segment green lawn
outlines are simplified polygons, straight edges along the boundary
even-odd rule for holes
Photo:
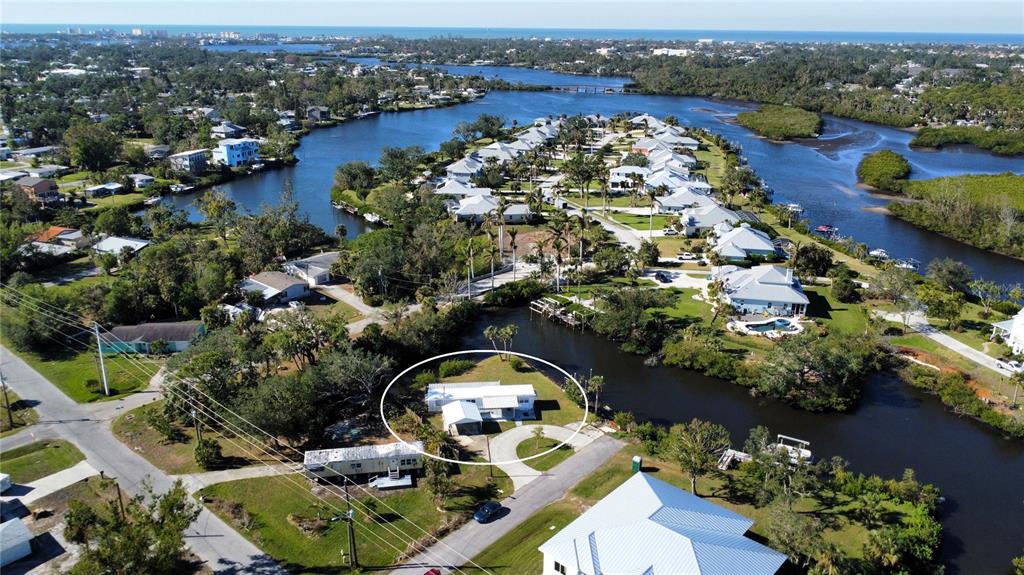
[[[590,299],[594,297],[596,293],[604,291],[622,289],[628,287],[653,287],[657,285],[656,281],[646,278],[638,278],[635,282],[631,282],[628,278],[622,277],[611,277],[600,283],[582,284],[578,287],[575,285],[563,285],[561,296],[574,297],[578,295],[584,299]]]
[[[705,164],[706,168],[703,171],[708,182],[715,188],[720,188],[726,165],[726,159],[720,148],[708,140],[702,139],[702,143],[708,149],[704,150],[697,150],[694,154],[697,159]]]
[[[611,213],[610,218],[617,222],[628,226],[634,229],[642,231],[648,231],[650,226],[650,218],[649,214],[643,214]],[[653,220],[653,230],[660,230],[667,226],[670,221],[670,216],[655,214]]]
[[[53,354],[17,351],[5,337],[0,336],[0,344],[10,350],[57,387],[71,399],[80,403],[117,399],[146,387],[149,379],[144,377],[140,368],[136,367],[120,356],[106,356],[105,364],[110,392],[109,396],[104,396],[95,352],[70,350],[55,341],[52,346]]]
[[[10,404],[14,426],[10,427],[6,412],[0,415],[0,437],[4,437],[16,433],[26,427],[30,426],[38,421],[38,413],[31,407],[31,403],[26,400],[22,400],[14,391],[7,390],[7,398]]]
[[[675,259],[680,252],[692,251],[697,247],[706,243],[700,239],[688,238],[681,236],[663,236],[654,238],[659,248],[660,256],[664,258],[670,258]]]
[[[127,193],[98,198],[90,198],[88,201],[94,205],[87,208],[83,211],[99,211],[110,208],[122,206],[132,208],[132,207],[141,206],[147,197],[144,193]]]
[[[26,484],[59,471],[66,469],[85,459],[83,454],[69,442],[61,440],[48,440],[34,443],[17,448],[5,451],[0,466],[0,472],[10,474],[12,483]]]
[[[341,551],[348,548],[345,522],[329,520],[346,507],[340,489],[322,491],[322,495],[337,509],[321,503],[311,495],[305,477],[292,475],[234,481],[213,485],[200,492],[209,508],[276,560],[289,572],[297,574],[316,574],[345,572]],[[373,501],[359,488],[349,488],[355,501],[357,549],[361,565],[368,571],[393,565],[400,554],[408,549],[410,540],[425,538],[424,531],[431,533],[447,522],[463,522],[483,501],[502,498],[499,489],[511,494],[510,482],[505,477],[489,483],[486,467],[462,465],[456,468],[451,476],[458,486],[456,493],[446,502],[442,511],[437,510],[427,490],[422,486],[378,494],[380,501]],[[321,535],[308,535],[297,527],[298,519],[315,520],[319,517],[325,519]]]
[[[67,183],[78,182],[84,180],[89,177],[89,171],[78,171],[69,173],[61,177],[57,181],[60,183]]]
[[[652,308],[648,311],[664,313],[668,317],[677,320],[695,321],[709,322],[713,315],[713,311],[711,305],[703,301],[692,299],[698,293],[696,289],[688,288],[671,288],[672,292],[678,294],[675,302],[673,306],[665,308]]]
[[[642,195],[636,198],[635,202],[631,200],[630,194],[621,192],[614,194],[609,193],[608,203],[608,207],[616,207],[620,208],[633,207],[650,207],[650,200],[648,196]],[[590,195],[589,210],[600,212],[604,205],[603,200],[599,192]],[[582,207],[583,203],[582,199],[577,196],[564,196],[565,199],[571,203]]]
[[[194,455],[195,437],[195,428],[191,425],[179,422],[172,423],[179,436],[176,441],[168,441],[149,425],[147,416],[149,412],[162,410],[164,400],[158,400],[124,413],[116,418],[112,425],[112,430],[119,440],[160,469],[171,475],[193,473],[198,473],[204,471],[196,464]],[[280,463],[279,459],[263,453],[256,447],[252,446],[233,436],[227,436],[214,429],[203,427],[204,438],[216,439],[222,447],[223,463],[221,468],[233,468],[265,462],[270,463]]]
[[[810,301],[807,313],[808,318],[821,320],[828,328],[850,332],[862,332],[866,329],[868,318],[865,306],[858,303],[840,303],[833,296],[829,286],[804,286],[804,291]]]
[[[493,575],[519,575],[525,572],[540,572],[543,559],[538,547],[566,526],[580,514],[579,508],[563,500],[547,506],[528,518],[473,559],[474,563]],[[482,572],[470,565],[460,568],[467,572]]]
[[[524,372],[515,371],[508,361],[503,360],[497,356],[491,356],[479,362],[476,367],[461,375],[444,379],[448,382],[500,381],[504,384],[532,384],[537,394],[535,406],[540,415],[540,421],[546,424],[562,426],[583,420],[584,414],[581,408],[567,399],[560,386],[536,369]]]
[[[360,318],[360,313],[353,307],[346,303],[331,298],[319,292],[314,291],[308,296],[301,300],[313,314],[321,316],[340,316],[345,322],[350,322]]]
[[[558,449],[541,457],[536,458],[525,462],[527,465],[539,471],[546,471],[554,467],[564,461],[574,453],[573,447],[567,445],[561,445]],[[544,437],[538,441],[531,437],[517,445],[517,458],[523,458],[530,457],[546,451],[560,445],[561,442],[551,438]]]

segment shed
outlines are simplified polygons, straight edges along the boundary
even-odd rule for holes
[[[459,400],[447,403],[441,408],[444,427],[451,435],[476,435],[482,433],[482,417],[476,404],[467,400]]]
[[[27,556],[31,555],[33,535],[19,517],[0,524],[0,567],[4,567]]]

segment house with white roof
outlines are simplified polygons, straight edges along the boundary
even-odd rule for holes
[[[99,253],[113,254],[120,257],[127,249],[133,254],[149,245],[149,241],[134,238],[113,236],[105,238],[93,245],[93,250]]]
[[[713,203],[702,207],[689,208],[683,211],[680,220],[684,228],[684,233],[688,236],[693,236],[713,228],[720,223],[728,223],[734,225],[740,222],[741,218],[736,212],[722,207],[717,204]]]
[[[122,184],[114,182],[109,182],[87,187],[83,190],[87,197],[102,197],[119,194],[124,190],[124,186]]]
[[[259,141],[252,138],[224,138],[219,142],[217,147],[213,149],[212,156],[215,161],[227,166],[234,167],[255,163],[260,161],[259,149]]]
[[[670,190],[681,188],[687,184],[688,180],[684,177],[669,170],[662,170],[653,173],[645,179],[645,187],[650,190],[655,190],[663,186]]]
[[[393,480],[398,480],[403,472],[414,473],[423,468],[424,446],[421,441],[413,441],[408,443],[400,442],[308,451],[304,452],[303,469],[306,476],[314,480],[342,477],[358,478],[370,475],[384,475]]]
[[[434,189],[433,194],[456,199],[460,199],[472,196],[490,196],[493,192],[492,188],[478,187],[469,182],[451,178],[446,179]]]
[[[665,143],[660,140],[653,138],[647,137],[640,139],[632,145],[631,152],[647,156],[659,149],[671,152],[672,148],[670,145]]]
[[[247,292],[254,292],[262,294],[264,301],[282,303],[301,298],[309,294],[309,286],[307,281],[294,277],[282,272],[272,271],[266,271],[254,275],[243,281],[240,285],[240,289]]]
[[[469,155],[449,165],[445,168],[448,178],[465,182],[481,174],[484,166],[483,162],[473,155]]]
[[[613,574],[658,575],[774,575],[787,560],[786,556],[745,536],[755,521],[639,471],[540,546],[543,557],[542,574],[547,575],[594,575]]]
[[[472,408],[477,411],[481,420],[513,420],[535,417],[534,404],[537,395],[533,385],[526,384],[502,385],[500,381],[489,381],[487,382],[452,383],[440,383],[428,385],[424,400],[430,413],[443,412],[445,406],[452,403],[465,402],[472,404],[473,408],[464,407],[465,411],[459,414],[473,414]]]
[[[31,532],[24,524],[20,518],[16,517],[0,524],[0,567],[4,567],[32,554],[32,542],[34,537]]]
[[[246,128],[243,127],[226,120],[224,120],[218,125],[211,128],[210,133],[211,138],[222,139],[228,138],[230,139],[239,138],[245,134]]]
[[[781,316],[804,316],[809,301],[792,269],[774,265],[762,265],[747,269],[732,265],[726,265],[714,269],[712,273],[713,280],[720,285],[719,296],[723,302],[732,305],[741,315],[762,314]]]
[[[765,258],[777,255],[776,247],[767,233],[751,227],[749,223],[744,222],[737,227],[729,229],[719,228],[714,229],[716,237],[710,240],[713,245],[712,251],[718,254],[722,259],[730,261],[740,261],[750,259],[751,255]]]
[[[690,208],[717,205],[713,199],[706,195],[694,192],[684,187],[667,196],[656,197],[654,201],[659,214],[671,214],[680,213]]]
[[[649,129],[659,129],[665,126],[664,122],[655,117],[645,113],[634,117],[630,119],[630,123],[635,127],[645,127]]]
[[[1009,346],[1014,354],[1024,354],[1024,307],[1013,318],[993,324],[993,336],[997,335],[1003,339],[1004,343]]]
[[[520,151],[503,142],[496,141],[480,149],[475,152],[478,157],[483,159],[494,158],[500,163],[508,163],[520,156]]]
[[[332,279],[331,268],[340,258],[340,251],[331,251],[304,258],[293,260],[284,264],[285,272],[293,276],[306,280],[311,288],[328,282]]]
[[[645,180],[651,173],[650,168],[642,166],[627,165],[623,165],[612,168],[609,172],[610,173],[608,183],[610,191],[618,191],[633,189],[633,174],[641,176]]]
[[[453,211],[456,221],[476,223],[482,222],[498,209],[499,201],[496,197],[489,195],[466,196],[458,202],[458,206],[454,207]],[[505,205],[503,216],[504,223],[509,224],[527,223],[532,216],[532,212],[528,205],[520,203],[510,203]]]

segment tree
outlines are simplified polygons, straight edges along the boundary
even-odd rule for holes
[[[956,292],[967,293],[970,288],[970,283],[973,277],[973,272],[970,267],[963,263],[949,258],[936,258],[929,263],[927,271],[927,277],[937,283],[944,288],[952,292]]]
[[[341,191],[350,190],[356,192],[359,197],[364,198],[369,191],[377,185],[377,173],[375,169],[365,162],[354,161],[340,165],[336,170],[334,178],[333,189]]]
[[[237,205],[223,192],[211,189],[205,192],[201,197],[196,200],[196,204],[202,214],[214,227],[222,241],[227,242],[227,232],[237,219]]]
[[[431,458],[426,462],[425,471],[425,482],[427,489],[431,494],[436,509],[440,512],[444,511],[444,506],[447,500],[456,490],[456,485],[448,474],[447,463]]]
[[[777,504],[770,509],[768,523],[768,540],[773,548],[787,555],[792,563],[801,567],[807,567],[815,549],[821,540],[821,533],[822,527],[819,521],[808,515],[794,512],[787,508]]]
[[[423,149],[419,146],[403,147],[383,147],[379,161],[378,172],[384,180],[395,180],[404,182],[412,176],[424,155]]]
[[[875,282],[875,288],[882,296],[887,298],[896,303],[913,293],[917,280],[916,274],[911,270],[891,265],[883,268],[879,273]]]
[[[825,277],[834,264],[831,251],[829,249],[814,243],[809,243],[801,246],[797,249],[796,257],[794,259],[794,270],[798,275],[806,277]]]
[[[452,138],[441,143],[439,148],[441,153],[446,157],[454,161],[461,157],[466,152],[466,141],[458,138]]]
[[[651,266],[657,264],[660,258],[660,250],[657,243],[650,239],[642,239],[639,247],[637,250],[639,261],[643,266]]]
[[[166,493],[156,494],[148,484],[144,484],[142,493],[125,501],[123,513],[117,501],[111,501],[105,513],[88,512],[76,505],[75,516],[67,526],[66,535],[81,546],[81,558],[72,573],[106,573],[114,575],[169,575],[180,572],[185,550],[184,531],[198,517],[199,509],[179,479]]]
[[[917,297],[926,308],[930,316],[947,320],[947,328],[952,328],[959,319],[965,304],[964,294],[958,291],[954,292],[946,291],[931,284],[922,284],[917,291]]]
[[[599,392],[603,389],[605,382],[604,377],[599,375],[593,376],[593,375],[586,379],[585,387],[588,393],[593,394],[594,398],[593,406],[595,415],[598,415],[599,399]]]
[[[895,192],[899,191],[904,181],[911,171],[910,163],[901,155],[889,150],[881,150],[867,155],[862,159],[857,168],[858,178],[867,185],[883,190]]]
[[[686,423],[674,425],[670,430],[672,456],[679,464],[682,470],[690,476],[691,493],[697,495],[696,483],[698,478],[714,471],[722,452],[730,447],[730,439],[728,431],[721,425],[694,418],[690,423]]]
[[[119,155],[121,147],[121,139],[101,124],[79,123],[71,126],[64,134],[64,144],[73,165],[89,171],[102,171],[113,165]]]
[[[983,307],[983,310],[980,315],[984,318],[990,317],[992,312],[992,305],[1002,299],[1006,295],[1007,291],[1001,284],[995,282],[982,279],[978,279],[969,282],[968,286],[970,290],[979,300]]]
[[[205,437],[197,440],[194,451],[196,463],[204,470],[209,470],[215,468],[221,463],[222,457],[222,452],[220,444],[214,439]]]
[[[535,441],[535,450],[539,451],[540,447],[540,442],[545,436],[545,432],[543,426],[539,425],[535,425],[531,431],[531,434]]]

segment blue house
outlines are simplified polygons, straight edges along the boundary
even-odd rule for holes
[[[259,153],[259,142],[251,138],[226,138],[221,140],[213,151],[213,159],[217,162],[230,167],[243,166],[259,162],[260,158]]]

